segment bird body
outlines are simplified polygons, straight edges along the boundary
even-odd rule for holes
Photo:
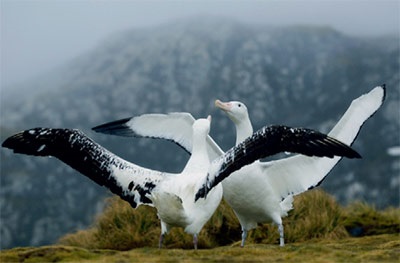
[[[282,217],[287,215],[288,211],[292,209],[293,196],[318,186],[342,157],[325,158],[297,155],[268,162],[256,161],[250,165],[241,168],[222,181],[224,198],[233,209],[243,229],[242,242],[243,247],[247,235],[247,231],[256,227],[258,223],[273,222],[277,224],[280,234],[280,246],[284,245]],[[174,113],[170,114],[147,114],[101,125],[92,129],[98,132],[127,136],[162,138],[174,141],[188,152],[191,153],[191,133],[186,132],[195,119],[188,113]],[[354,141],[364,122],[379,109],[385,99],[385,88],[384,85],[375,88],[368,93],[354,100],[346,112],[332,130],[329,135],[349,145]],[[253,133],[253,129],[246,106],[242,103],[233,101],[228,103],[223,103],[217,100],[215,105],[225,111],[236,127],[236,145],[240,144]],[[207,137],[207,143],[210,160],[214,160],[224,153],[211,137]],[[174,125],[167,125],[170,121]]]
[[[222,186],[212,188],[207,199],[201,199],[195,202],[195,195],[200,183],[206,177],[210,163],[206,149],[204,145],[210,126],[210,119],[199,119],[193,123],[193,153],[183,171],[177,174],[165,173],[141,167],[125,160],[113,154],[92,140],[79,130],[42,128],[31,129],[15,134],[7,139],[2,146],[13,149],[15,153],[20,153],[39,156],[52,156],[56,157],[88,177],[100,185],[105,186],[128,202],[135,208],[142,204],[153,206],[157,209],[158,215],[161,221],[161,230],[160,247],[162,242],[162,237],[173,227],[182,227],[188,233],[194,235],[195,247],[197,249],[197,235],[216,209],[222,197]]]
[[[196,120],[192,126],[192,155],[181,173],[177,174],[169,174],[141,167],[125,160],[108,151],[78,130],[64,129],[40,128],[26,130],[9,137],[3,142],[2,146],[11,149],[16,153],[38,156],[54,156],[100,185],[104,186],[131,204],[135,208],[142,204],[154,206],[157,210],[161,223],[161,231],[159,247],[161,247],[164,235],[173,227],[182,227],[187,233],[192,234],[195,250],[197,246],[197,235],[216,209],[222,197],[222,187],[220,182],[239,169],[259,159],[284,151],[300,152],[308,155],[325,156],[332,157],[336,155],[352,158],[360,158],[359,154],[348,146],[323,134],[308,129],[279,126],[270,126],[262,128],[251,136],[210,163],[206,147],[207,135],[210,128],[210,118]]]
[[[223,188],[223,194],[224,198],[233,209],[243,228],[252,229],[257,227],[257,222],[274,222],[278,223],[281,216],[286,215],[288,211],[281,207],[281,200],[276,193],[265,177],[259,178],[261,173],[260,166],[254,164],[242,168],[239,173],[232,174],[222,182]],[[274,211],[274,213],[265,213],[265,211]],[[251,220],[257,217],[257,221]],[[248,191],[243,189],[252,189]]]
[[[280,233],[280,245],[284,246],[284,237],[282,221],[282,217],[287,215],[288,211],[292,209],[293,196],[318,186],[327,175],[340,160],[340,157],[326,158],[320,158],[297,155],[292,157],[268,162],[255,162],[249,167],[245,167],[238,171],[222,182],[224,191],[224,198],[233,209],[239,220],[243,232],[241,245],[243,246],[247,235],[247,231],[256,227],[257,223],[272,222],[278,225],[278,229]],[[353,100],[349,108],[328,135],[350,145],[352,144],[364,122],[376,112],[383,103],[385,95],[385,86],[373,89],[370,93]],[[226,113],[236,126],[236,146],[252,133],[253,129],[248,113],[247,107],[241,102],[235,101],[224,103],[217,99],[215,105]],[[243,186],[244,191],[238,196],[237,188]],[[247,198],[243,199],[243,192],[247,192]],[[258,194],[254,193],[258,187]],[[248,180],[243,180],[244,176]]]
[[[142,204],[154,206],[157,210],[161,223],[161,231],[159,247],[161,247],[164,235],[173,227],[182,227],[187,233],[192,234],[195,250],[197,246],[197,235],[218,206],[222,197],[222,187],[220,182],[239,169],[259,159],[284,151],[300,152],[308,155],[325,156],[332,157],[336,155],[352,158],[360,158],[359,154],[348,146],[323,134],[308,129],[279,126],[270,126],[262,128],[251,136],[210,163],[206,147],[207,135],[210,128],[210,118],[196,120],[192,126],[192,155],[181,173],[177,174],[169,174],[141,167],[125,160],[108,151],[78,130],[65,129],[37,128],[23,131],[11,136],[4,141],[2,146],[11,149],[16,153],[38,156],[54,156],[100,185],[104,186],[131,204],[135,208]]]
[[[204,225],[209,219],[218,206],[222,198],[222,186],[220,185],[213,188],[208,199],[201,199],[194,203],[194,194],[200,186],[200,182],[206,177],[210,165],[210,161],[207,153],[206,140],[209,130],[209,125],[203,120],[197,120],[193,125],[193,143],[192,147],[193,153],[189,159],[182,172],[176,176],[173,180],[169,180],[165,181],[159,191],[154,191],[152,200],[158,210],[158,214],[162,221],[162,225],[161,235],[167,234],[171,227],[182,227],[186,232],[195,236],[198,234]],[[187,214],[185,211],[191,211]]]

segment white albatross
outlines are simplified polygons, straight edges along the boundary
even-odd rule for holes
[[[288,215],[288,211],[292,209],[293,196],[318,186],[339,161],[341,157],[336,157],[332,159],[324,158],[309,157],[302,155],[297,155],[292,157],[266,162],[255,162],[234,173],[222,182],[224,198],[234,211],[242,227],[242,239],[241,246],[244,246],[248,231],[256,227],[258,223],[273,222],[278,225],[280,237],[280,245],[284,246],[284,231],[281,217]],[[97,132],[126,136],[162,138],[174,141],[190,153],[192,149],[190,127],[195,119],[188,113],[174,113],[170,114],[145,114],[140,116],[107,123],[93,128]],[[373,115],[382,105],[385,97],[385,84],[376,88],[354,100],[334,128],[330,131],[329,135],[349,145],[353,143],[365,121]],[[224,110],[236,126],[236,146],[253,133],[253,128],[249,118],[246,106],[240,102],[223,103],[216,100],[216,106]],[[210,160],[217,158],[224,153],[209,135],[207,141]]]
[[[11,149],[16,153],[38,156],[54,156],[100,185],[104,186],[131,204],[135,208],[142,204],[153,206],[157,209],[158,215],[161,221],[161,232],[159,246],[161,247],[163,237],[171,227],[182,227],[187,233],[192,234],[195,250],[197,246],[197,236],[204,225],[212,215],[219,204],[222,197],[222,186],[218,183],[234,171],[260,158],[284,151],[299,152],[310,155],[334,157],[336,155],[352,158],[360,158],[359,154],[348,146],[323,134],[307,129],[278,126],[264,127],[240,144],[210,163],[206,148],[206,140],[210,127],[210,118],[196,120],[192,126],[192,154],[182,172],[178,174],[165,173],[144,168],[124,160],[110,152],[92,140],[79,130],[67,129],[36,128],[20,132],[7,138],[1,146]]]

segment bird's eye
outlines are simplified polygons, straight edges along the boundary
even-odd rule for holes
[[[241,104],[238,104],[238,107],[241,107]]]

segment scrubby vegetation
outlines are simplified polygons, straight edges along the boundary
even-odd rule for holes
[[[364,236],[376,235],[388,233],[400,233],[400,209],[391,207],[386,209],[383,211],[378,211],[372,206],[362,202],[356,202],[351,204],[344,209],[345,212],[342,218],[343,224],[348,232],[353,236],[359,237]]]
[[[331,196],[320,190],[312,190],[295,198],[294,205],[295,209],[291,211],[288,217],[284,218],[285,234],[286,243],[292,243],[325,238],[331,240],[346,238],[351,235],[360,236],[400,232],[400,209],[390,208],[384,211],[379,211],[364,203],[357,202],[342,208]],[[128,250],[141,247],[157,247],[160,228],[155,209],[150,207],[142,206],[135,210],[131,208],[128,204],[117,197],[107,199],[107,206],[104,212],[98,216],[93,226],[89,229],[66,235],[60,239],[59,243],[63,245],[74,246],[90,249]],[[199,248],[213,248],[228,245],[238,245],[241,237],[241,231],[240,226],[232,210],[226,203],[222,202],[210,221],[206,224],[199,236]],[[270,224],[264,224],[250,232],[247,243],[278,244],[279,237],[277,227]],[[169,233],[163,241],[166,248],[192,248],[192,237],[180,229],[176,228]]]
[[[244,261],[261,262],[336,262],[397,262],[400,258],[400,208],[390,208],[384,211],[378,211],[369,205],[359,202],[342,207],[329,195],[319,190],[312,190],[295,198],[294,208],[284,220],[286,239],[287,243],[285,247],[278,247],[278,232],[276,227],[269,224],[261,225],[250,233],[246,247],[242,249],[238,248],[240,241],[240,226],[231,209],[223,202],[211,219],[200,233],[199,240],[201,249],[196,251],[192,249],[192,237],[179,229],[174,229],[166,236],[164,244],[168,249],[157,249],[160,231],[159,222],[154,208],[143,206],[135,210],[128,204],[117,197],[108,199],[105,211],[99,215],[91,228],[61,237],[59,244],[51,246],[18,248],[0,251],[0,262],[150,262],[198,262],[202,261],[209,262],[221,261],[240,262]],[[350,235],[363,236],[354,237]]]

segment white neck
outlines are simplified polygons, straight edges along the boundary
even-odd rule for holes
[[[192,153],[184,169],[184,172],[190,171],[200,172],[204,169],[208,169],[209,163],[209,159],[207,149],[206,137],[202,134],[198,134],[194,133],[193,136]]]
[[[253,134],[253,128],[249,118],[246,118],[246,119],[238,123],[235,123],[236,127],[236,145],[237,145]]]

